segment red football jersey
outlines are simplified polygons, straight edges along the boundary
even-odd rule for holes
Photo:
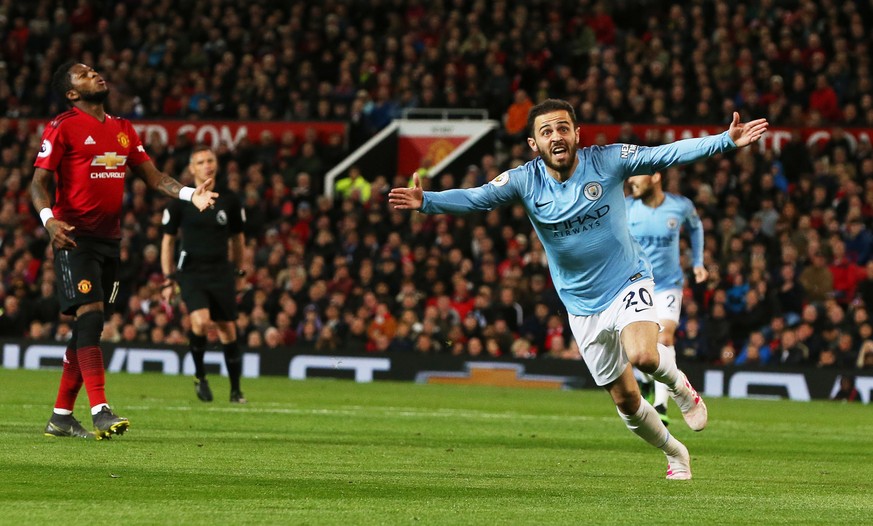
[[[75,227],[73,234],[117,239],[121,237],[120,223],[127,165],[136,166],[150,159],[130,121],[107,114],[103,123],[76,107],[55,117],[44,130],[41,147],[34,166],[55,172],[56,192],[54,205],[52,210],[55,217]]]

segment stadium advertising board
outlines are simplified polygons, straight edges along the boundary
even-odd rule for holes
[[[296,380],[318,377],[341,378],[363,383],[382,380],[409,381],[463,385],[491,385],[543,389],[575,389],[596,387],[583,362],[568,360],[475,360],[447,355],[379,354],[352,355],[348,354],[296,354],[283,349],[272,349],[259,352],[243,352],[243,376],[249,378],[264,376],[284,376]],[[802,368],[743,369],[684,363],[682,367],[692,381],[706,396],[740,398],[785,398],[798,401],[830,399],[837,390],[842,374],[855,375],[857,388],[864,403],[870,403],[873,392],[873,374],[850,370]],[[156,372],[171,375],[194,375],[194,364],[186,348],[148,345],[103,344],[104,361],[109,372],[125,372],[133,374]],[[26,369],[59,368],[66,347],[53,342],[45,343],[22,340],[0,340],[0,365],[7,369]],[[209,370],[226,376],[223,353],[209,350],[204,358]]]
[[[187,134],[194,144],[202,143],[215,147],[223,143],[228,145],[233,151],[245,137],[253,143],[259,143],[263,132],[269,132],[277,143],[285,133],[293,133],[297,139],[297,144],[301,143],[308,130],[313,129],[320,141],[325,143],[330,135],[338,133],[345,139],[346,125],[340,122],[291,122],[269,121],[133,121],[134,127],[144,143],[149,144],[156,140],[165,145],[175,145],[178,136]]]
[[[276,121],[202,121],[180,120],[131,120],[143,143],[147,145],[156,141],[163,145],[174,146],[181,135],[188,135],[193,143],[203,143],[215,148],[222,144],[227,144],[233,151],[245,137],[252,143],[259,143],[263,132],[269,132],[277,143],[281,140],[282,135],[289,132],[294,134],[297,140],[297,145],[301,143],[310,129],[316,133],[319,141],[326,142],[330,136],[337,133],[346,139],[346,125],[341,122],[298,122]],[[48,121],[32,119],[10,119],[11,129],[17,129],[23,125],[28,131],[41,133]]]

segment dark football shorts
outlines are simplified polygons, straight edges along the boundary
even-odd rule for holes
[[[206,265],[186,265],[184,269],[178,272],[177,279],[181,292],[181,296],[189,312],[205,308],[209,310],[212,321],[237,321],[236,286],[232,266],[228,264]]]
[[[76,248],[55,251],[54,259],[58,294],[61,312],[68,315],[75,315],[77,308],[82,305],[102,301],[104,302],[104,315],[110,314],[113,310],[119,287],[118,275],[120,264],[120,244],[118,240],[87,237],[76,237]]]

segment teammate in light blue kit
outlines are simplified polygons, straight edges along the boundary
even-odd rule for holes
[[[686,227],[691,243],[695,281],[699,283],[707,279],[708,274],[703,264],[703,229],[695,208],[690,200],[682,196],[664,192],[662,188],[662,174],[657,172],[653,175],[639,175],[628,178],[631,194],[627,199],[628,225],[631,233],[641,246],[652,267],[655,284],[655,306],[661,329],[658,340],[675,359],[674,336],[681,312],[682,293],[685,277],[680,262],[679,238],[682,225]],[[668,392],[665,384],[653,381],[650,375],[644,375],[641,385],[644,393],[651,391],[654,383],[654,407],[667,425],[667,414]],[[635,361],[633,357],[629,357],[631,362]]]
[[[642,399],[627,356],[636,356],[635,366],[667,385],[690,428],[701,431],[707,423],[707,408],[670,355],[658,349],[657,341],[659,329],[654,305],[652,271],[639,245],[628,232],[623,183],[630,175],[649,174],[673,165],[688,163],[750,144],[760,138],[769,124],[763,119],[740,124],[737,112],[728,130],[722,134],[655,147],[620,144],[579,149],[579,130],[573,108],[567,101],[549,99],[531,108],[528,118],[528,144],[539,157],[517,168],[504,172],[482,187],[423,193],[418,175],[413,176],[413,188],[394,188],[389,194],[389,203],[397,209],[419,210],[425,213],[463,213],[488,210],[510,203],[522,203],[546,251],[553,280],[568,313],[575,340],[596,383],[608,390],[627,428],[666,454],[668,461],[667,479],[691,479],[690,456],[684,445],[672,437],[652,406]]]

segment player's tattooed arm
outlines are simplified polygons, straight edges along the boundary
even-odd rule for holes
[[[163,173],[162,176],[158,184],[157,189],[165,194],[165,195],[173,197],[178,197],[181,189],[183,185],[173,178]]]
[[[133,167],[133,171],[139,176],[145,180],[149,187],[158,191],[169,197],[175,198],[179,198],[179,193],[183,186],[180,182],[166,174],[161,172],[157,169],[152,161],[148,161]]]
[[[134,167],[133,170],[136,174],[144,179],[150,187],[163,193],[163,194],[173,198],[179,198],[181,189],[186,188],[177,180],[157,170],[152,161],[147,161]],[[209,190],[211,179],[203,183],[186,196],[181,198],[189,200],[201,211],[213,206],[218,194]]]
[[[36,168],[34,174],[30,187],[31,196],[34,207],[37,211],[51,207],[50,184],[52,182],[54,173],[51,171],[41,168]]]
[[[51,191],[50,187],[54,177],[54,172],[41,168],[36,168],[34,174],[30,187],[31,196],[34,207],[42,215],[44,209],[51,210]],[[62,249],[76,247],[75,239],[69,234],[75,228],[64,221],[51,216],[49,211],[50,218],[44,219],[45,227],[49,234],[52,245],[56,249]]]

